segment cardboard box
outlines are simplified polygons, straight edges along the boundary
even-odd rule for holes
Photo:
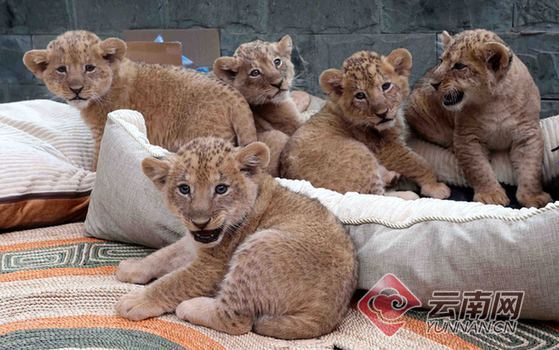
[[[126,56],[130,59],[137,62],[151,63],[161,64],[182,65],[182,46],[180,42],[168,42],[162,43],[138,41],[126,41],[128,47]]]
[[[163,38],[165,43],[179,41],[182,45],[182,53],[194,63],[188,68],[207,67],[211,69],[216,58],[221,57],[220,46],[219,29],[213,29],[143,29],[141,30],[126,30],[122,33],[126,41],[140,41],[153,42],[160,34]]]

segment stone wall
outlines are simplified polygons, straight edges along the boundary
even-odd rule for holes
[[[406,47],[412,52],[414,59],[412,82],[437,61],[437,33],[446,30],[452,33],[471,28],[484,28],[497,31],[529,67],[540,88],[542,97],[542,117],[559,113],[559,2],[555,0],[314,0],[221,0],[189,1],[173,0],[0,0],[0,102],[34,98],[49,98],[48,92],[25,68],[21,62],[22,53],[32,48],[42,48],[57,34],[70,29],[88,29],[102,36],[119,36],[123,29],[213,27],[221,29],[222,54],[231,54],[238,44],[257,38],[276,40],[286,33],[292,34],[295,44],[294,60],[298,71],[297,87],[319,94],[317,79],[321,71],[330,67],[339,67],[344,58],[356,51],[365,49],[386,53],[395,48]]]

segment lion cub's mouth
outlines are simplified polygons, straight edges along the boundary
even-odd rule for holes
[[[216,241],[219,237],[222,231],[222,227],[219,228],[211,230],[190,231],[196,241],[202,243],[210,243]]]
[[[391,118],[385,118],[387,119],[382,119],[381,121],[376,124],[379,125],[380,125],[391,121],[395,119]]]
[[[272,97],[272,98],[276,97],[281,94],[286,92],[290,90],[287,89],[278,89],[278,90]]]
[[[455,91],[457,92],[452,92],[445,95],[444,94],[443,100],[443,104],[446,106],[451,106],[455,105],[459,103],[463,100],[464,96],[464,92],[460,91]]]

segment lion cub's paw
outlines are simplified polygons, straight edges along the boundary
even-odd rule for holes
[[[451,191],[449,187],[443,183],[439,182],[431,184],[425,185],[421,187],[421,193],[422,195],[438,199],[444,199],[448,198],[451,194]]]
[[[539,208],[544,206],[548,203],[552,201],[551,197],[548,193],[544,192],[536,193],[537,194],[518,191],[517,196],[518,201],[525,207],[532,207]]]
[[[183,320],[188,321],[194,324],[200,324],[202,323],[200,319],[206,317],[210,316],[214,308],[215,302],[214,298],[204,297],[197,297],[192,299],[187,300],[178,305],[175,312],[178,318]]]
[[[142,263],[142,259],[127,259],[119,263],[116,273],[116,277],[118,281],[129,283],[141,284],[145,284],[153,279],[151,272],[149,267]]]
[[[291,96],[294,102],[297,107],[298,111],[302,113],[302,112],[306,111],[311,101],[311,96],[307,93],[303,91],[293,91],[292,93],[291,91]]]
[[[485,192],[475,192],[473,200],[475,201],[487,204],[492,204],[506,206],[510,204],[510,201],[506,193],[503,188],[499,187],[491,191]]]
[[[121,297],[117,303],[116,308],[117,314],[129,320],[138,321],[161,315],[167,312],[167,310],[157,303],[153,298],[149,298],[144,290],[130,292]]]
[[[392,171],[387,170],[386,172],[382,173],[382,179],[386,187],[392,187],[396,185],[400,179],[401,175],[399,173]]]

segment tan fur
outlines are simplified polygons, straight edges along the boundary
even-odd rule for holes
[[[143,161],[143,171],[163,193],[170,208],[183,221],[196,241],[196,256],[195,260],[177,258],[177,254],[183,254],[187,240],[182,240],[153,254],[142,260],[122,263],[117,272],[117,279],[141,283],[161,276],[163,272],[175,269],[141,290],[123,296],[116,307],[118,314],[132,320],[140,320],[176,310],[177,316],[190,322],[232,334],[242,334],[252,330],[263,335],[288,339],[317,337],[332,331],[346,314],[351,296],[356,286],[357,268],[356,254],[349,236],[333,215],[318,202],[283,188],[269,175],[264,172],[269,160],[269,151],[265,144],[257,142],[241,148],[234,148],[223,140],[214,138],[200,138],[188,143],[174,156],[165,160],[147,159]],[[228,190],[223,194],[218,193],[219,184],[228,184]],[[189,194],[180,194],[185,185],[190,185]]]
[[[220,79],[238,89],[249,103],[253,112],[258,135],[258,140],[266,143],[271,149],[272,158],[268,170],[273,176],[279,176],[279,156],[288,139],[302,123],[302,118],[289,90],[294,76],[294,68],[291,61],[292,41],[289,35],[285,35],[277,42],[272,43],[258,40],[240,45],[235,52],[233,57],[221,57],[214,62],[214,73]],[[260,75],[253,77],[249,74],[254,70],[258,70]],[[274,61],[279,59],[281,63],[277,66]]]
[[[291,92],[291,96],[299,112],[304,112],[309,108],[311,101],[311,95],[308,93],[303,91],[297,90],[298,91],[293,91]]]
[[[92,130],[96,143],[96,159],[106,119],[107,113],[117,109],[136,109],[144,115],[147,128],[148,138],[152,143],[174,151],[178,150],[180,146],[196,137],[205,136],[217,136],[233,142],[238,145],[244,145],[257,140],[252,114],[244,98],[235,90],[224,84],[193,71],[177,67],[135,63],[125,57],[126,45],[121,39],[111,38],[101,41],[95,34],[85,31],[70,31],[61,35],[49,44],[46,50],[31,50],[24,55],[24,63],[38,78],[43,80],[50,91],[81,110],[81,115]],[[78,96],[86,100],[71,100],[77,96],[71,89],[79,91]],[[86,71],[86,65],[92,65],[95,69],[90,72]],[[57,72],[58,67],[65,67],[66,72]]]
[[[288,178],[309,180],[313,185],[328,188],[342,193],[350,191],[374,194],[384,194],[385,183],[380,166],[409,178],[421,185],[421,194],[438,198],[447,198],[451,192],[444,184],[437,182],[436,176],[424,159],[409,149],[404,142],[400,107],[404,98],[409,94],[408,79],[412,65],[410,53],[404,49],[396,49],[387,58],[372,52],[363,51],[354,54],[343,62],[343,70],[331,69],[324,71],[320,78],[321,87],[329,96],[326,105],[294,134],[288,143],[282,155],[282,175]],[[364,99],[358,99],[359,94],[365,94]]]
[[[543,139],[539,123],[540,101],[539,92],[527,68],[496,34],[485,30],[472,30],[463,32],[453,37],[444,32],[441,38],[445,46],[441,63],[429,71],[413,91],[405,113],[408,123],[422,138],[445,147],[452,147],[461,168],[475,192],[474,200],[485,203],[507,205],[509,200],[504,190],[497,181],[488,159],[488,152],[494,150],[508,150],[518,181],[517,200],[527,207],[540,207],[551,201],[551,197],[542,190]]]

